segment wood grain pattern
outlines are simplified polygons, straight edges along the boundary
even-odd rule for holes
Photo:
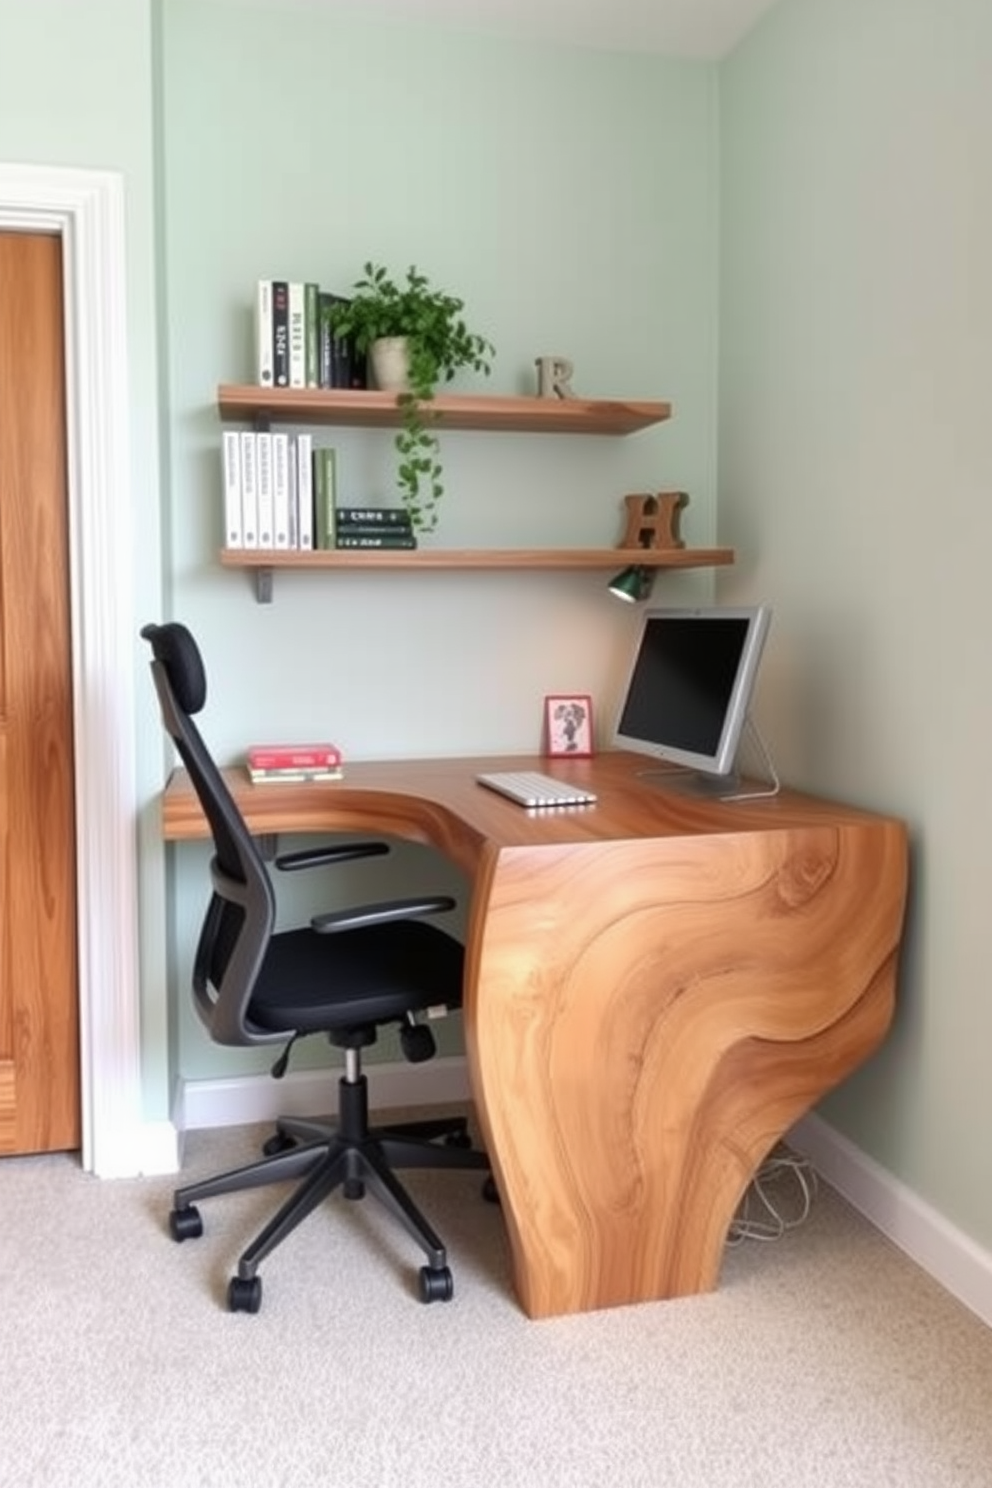
[[[474,885],[466,950],[465,1032],[474,1098],[503,1199],[519,1299],[529,1316],[540,1317],[700,1292],[716,1286],[728,1228],[744,1191],[764,1156],[797,1119],[878,1047],[891,1021],[907,879],[906,829],[896,820],[789,792],[772,799],[722,803],[683,796],[643,778],[645,759],[618,751],[580,762],[511,757],[350,765],[342,782],[313,786],[251,786],[240,769],[228,776],[255,831],[376,830],[431,843],[468,873]],[[479,769],[534,768],[594,786],[597,806],[528,813],[474,783]],[[198,808],[181,774],[165,794],[164,830],[172,839],[205,834]]]
[[[3,801],[3,876],[0,882],[0,1107],[0,1151],[33,1152],[79,1145],[80,1109],[76,955],[73,757],[67,524],[61,243],[57,234],[0,233],[0,681],[4,690],[0,699],[0,797]]]
[[[601,548],[589,549],[461,549],[423,548],[412,551],[382,549],[368,550],[297,550],[223,549],[220,556],[222,565],[229,568],[306,569],[425,569],[616,570],[631,564],[648,568],[690,568],[732,565],[735,555],[732,548],[689,549],[685,548],[651,549]]]
[[[671,417],[671,404],[659,401],[440,394],[430,401],[439,432],[453,430],[627,435],[666,420]],[[216,398],[221,418],[228,421],[254,422],[263,417],[288,422],[387,428],[399,426],[401,418],[396,395],[372,390],[329,389],[265,389],[250,385],[221,385]]]

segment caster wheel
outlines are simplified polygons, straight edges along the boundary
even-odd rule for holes
[[[297,1145],[294,1139],[280,1132],[278,1132],[266,1139],[262,1146],[262,1152],[264,1156],[269,1157],[275,1156],[290,1150]]]
[[[449,1133],[445,1136],[443,1146],[459,1149],[468,1150],[472,1148],[472,1141],[471,1137],[467,1131],[458,1131]]]
[[[419,1296],[421,1301],[426,1304],[437,1301],[450,1301],[454,1293],[453,1278],[450,1268],[445,1266],[436,1270],[425,1266],[419,1270]]]
[[[259,1276],[247,1279],[236,1276],[229,1281],[227,1298],[228,1308],[231,1312],[244,1312],[255,1314],[260,1310],[262,1295],[262,1282]]]
[[[169,1216],[169,1227],[172,1238],[178,1242],[193,1238],[199,1238],[203,1233],[203,1220],[196,1206],[191,1205],[184,1208],[177,1208],[172,1210]]]
[[[423,1062],[433,1057],[436,1051],[436,1046],[432,1030],[425,1024],[407,1024],[400,1028],[400,1040],[403,1054],[407,1061],[413,1063]]]
[[[500,1204],[500,1196],[494,1179],[490,1173],[482,1183],[481,1194],[484,1200],[489,1203]]]
[[[349,1179],[344,1180],[342,1184],[342,1193],[345,1198],[351,1200],[359,1200],[363,1198],[365,1194],[365,1186],[361,1179]]]

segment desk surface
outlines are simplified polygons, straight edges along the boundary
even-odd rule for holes
[[[733,832],[767,832],[814,825],[877,821],[875,814],[784,789],[776,796],[728,802],[696,797],[665,788],[664,778],[647,756],[617,750],[574,762],[537,756],[506,755],[350,763],[340,781],[253,784],[241,766],[225,770],[226,780],[255,833],[372,827],[432,843],[463,866],[470,867],[482,841],[501,848],[548,846]],[[481,771],[536,770],[595,790],[599,799],[594,806],[527,810],[477,783]],[[165,837],[174,840],[207,836],[207,825],[188,779],[182,770],[174,772],[165,790],[163,822]]]
[[[716,1286],[728,1229],[745,1190],[766,1154],[794,1122],[878,1048],[891,1022],[907,880],[906,828],[897,820],[787,791],[773,798],[724,802],[685,797],[642,778],[648,758],[618,751],[580,762],[513,756],[349,764],[340,783],[252,785],[242,768],[227,772],[238,803],[254,833],[372,831],[429,843],[458,864],[470,880],[464,1007],[466,1051],[477,1112],[502,1198],[519,1299],[534,1317],[696,1293]],[[528,811],[475,783],[479,770],[533,767],[595,788],[595,806]],[[169,839],[204,837],[207,825],[181,771],[164,792],[163,827]]]

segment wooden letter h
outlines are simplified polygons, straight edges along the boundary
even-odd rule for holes
[[[624,500],[627,511],[626,529],[620,547],[627,549],[641,548],[646,549],[681,548],[685,545],[679,535],[679,524],[682,509],[688,504],[689,497],[686,493],[678,491],[627,495]]]

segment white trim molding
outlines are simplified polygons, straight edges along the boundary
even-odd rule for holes
[[[143,1145],[140,1037],[133,650],[132,549],[123,184],[119,173],[0,163],[0,230],[59,233],[62,241],[65,329],[69,523],[77,859],[77,893],[83,1166],[99,1176],[124,1176],[139,1172]]]
[[[988,1325],[992,1325],[992,1257],[898,1179],[815,1114],[806,1117],[788,1134],[788,1144],[811,1161],[816,1171],[904,1253]]]
[[[297,1071],[277,1081],[267,1073],[230,1078],[186,1081],[178,1087],[174,1123],[179,1131],[274,1121],[280,1116],[312,1116],[318,1112],[332,1113],[337,1104],[337,1083],[342,1071],[338,1067]],[[471,1100],[467,1063],[463,1056],[449,1056],[432,1061],[428,1091],[422,1075],[405,1063],[364,1064],[363,1068],[369,1083],[369,1100],[372,1111],[408,1107],[465,1104]]]

